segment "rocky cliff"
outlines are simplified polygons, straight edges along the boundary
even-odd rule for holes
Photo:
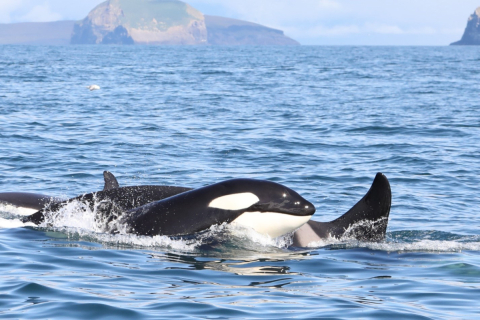
[[[211,16],[205,15],[205,19],[208,32],[208,44],[215,45],[299,45],[298,42],[284,35],[283,31],[266,27],[261,25],[249,22],[233,19],[215,16]]]
[[[459,41],[453,43],[450,45],[480,45],[480,7],[468,18],[467,26],[462,37]]]
[[[102,3],[92,10],[85,19],[75,25],[71,40],[71,44],[177,44],[190,45],[207,43],[207,30],[203,14],[185,3],[175,0],[110,0]]]

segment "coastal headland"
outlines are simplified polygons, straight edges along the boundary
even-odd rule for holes
[[[478,7],[472,15],[468,19],[467,25],[461,40],[456,42],[450,44],[452,45],[480,45],[480,7]]]
[[[299,45],[298,42],[286,36],[283,31],[267,27],[259,24],[230,18],[206,15],[186,3],[176,0],[108,0],[93,8],[87,16],[82,21],[65,21],[26,23],[0,24],[0,44],[23,44],[58,45],[74,44],[161,45]]]

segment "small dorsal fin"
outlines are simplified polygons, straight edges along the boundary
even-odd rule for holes
[[[112,173],[108,171],[104,171],[103,176],[104,174],[104,179],[105,183],[103,191],[119,188],[119,184],[116,178]]]

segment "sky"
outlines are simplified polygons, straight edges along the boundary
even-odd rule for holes
[[[185,0],[191,5],[205,14],[216,15],[250,21],[282,30],[289,36],[306,45],[447,45],[461,38],[468,18],[480,4],[480,0],[318,0]],[[0,23],[30,22],[68,20],[79,20],[84,18],[92,8],[105,0],[0,0]]]

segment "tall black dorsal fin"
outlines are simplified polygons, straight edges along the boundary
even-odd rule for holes
[[[362,241],[379,241],[385,238],[391,204],[391,191],[389,182],[385,175],[378,172],[367,194],[346,213],[337,219],[333,221],[325,223],[314,221],[310,221],[295,232],[293,245],[302,247],[306,246],[310,243],[315,242],[331,237],[339,238],[346,236]]]
[[[103,174],[105,183],[103,191],[119,188],[119,184],[116,178],[112,173],[108,171],[104,171]]]

